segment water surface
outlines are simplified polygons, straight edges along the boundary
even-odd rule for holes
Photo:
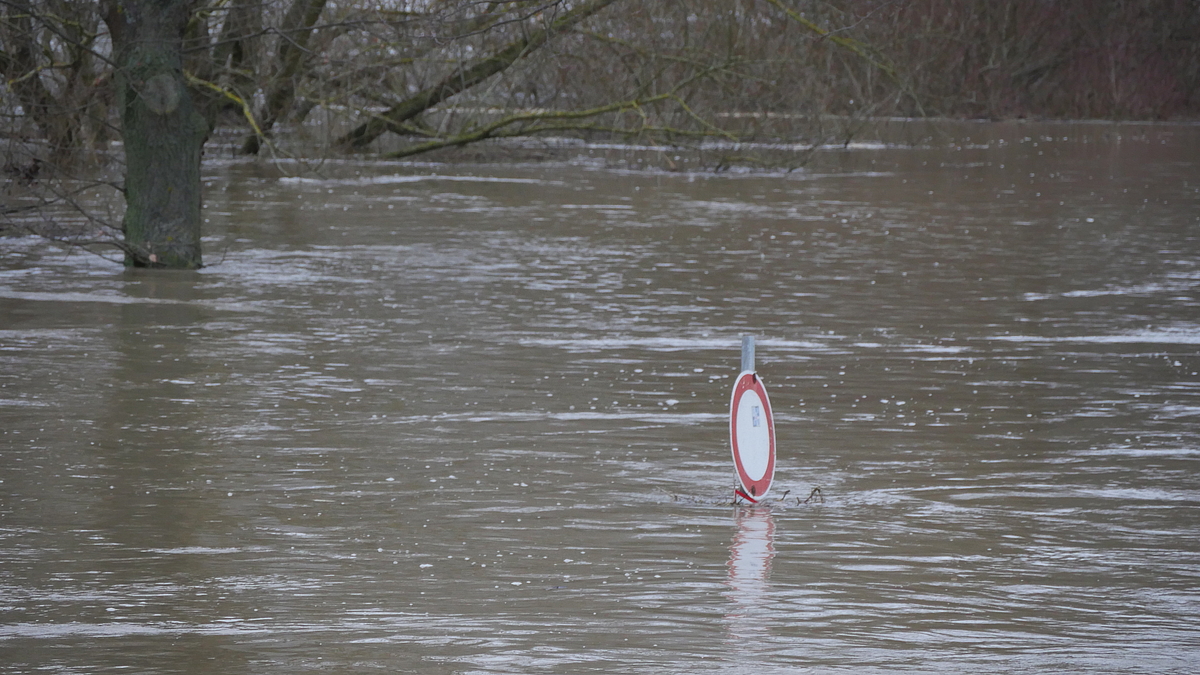
[[[1180,125],[968,124],[898,143],[866,143],[821,152],[802,172],[677,173],[613,165],[599,149],[570,162],[507,165],[331,163],[318,175],[287,176],[253,164],[216,162],[207,168],[207,268],[193,274],[134,271],[27,239],[0,240],[0,655],[6,672],[830,673],[1192,673],[1200,659],[1200,295],[1200,128]],[[774,404],[780,456],[773,506],[732,508],[727,404],[743,333],[758,335],[758,367]],[[801,502],[819,485],[825,501]]]

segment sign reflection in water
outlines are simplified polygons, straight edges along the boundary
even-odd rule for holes
[[[775,553],[775,523],[770,509],[763,507],[737,508],[736,515],[736,529],[730,549],[730,556],[728,564],[728,596],[732,602],[727,618],[729,631],[735,647],[739,649],[752,649],[754,638],[765,634],[768,620],[765,608],[769,603],[769,582],[772,563]]]

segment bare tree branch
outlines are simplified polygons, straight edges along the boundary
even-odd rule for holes
[[[355,148],[361,148],[371,143],[385,132],[400,128],[400,124],[418,115],[441,102],[479,84],[494,75],[507,69],[520,59],[546,44],[553,36],[566,31],[610,5],[617,0],[589,0],[568,11],[560,17],[519,39],[512,42],[500,50],[467,66],[460,67],[435,85],[427,88],[393,106],[388,110],[356,128],[339,139],[339,145]]]

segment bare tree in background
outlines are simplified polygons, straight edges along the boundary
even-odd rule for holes
[[[848,140],[874,115],[1109,117],[1151,119],[1200,113],[1200,5],[1190,0],[1014,0],[1005,4],[979,0],[486,0],[0,0],[0,114],[3,118],[5,185],[0,206],[0,230],[35,233],[77,244],[115,246],[130,265],[193,267],[200,265],[200,160],[202,149],[228,154],[317,156],[346,152],[398,158],[513,138],[622,139],[633,147],[688,148],[709,167],[764,161],[776,146],[783,164],[803,162],[803,148]],[[112,204],[113,215],[102,216],[95,203]],[[124,168],[112,170],[109,150]],[[673,150],[661,159],[674,168]]]
[[[32,128],[43,141],[48,155],[42,159],[59,161],[72,159],[81,150],[91,148],[113,136],[109,123],[107,107],[111,104],[106,79],[111,71],[108,63],[98,51],[102,28],[99,14],[86,3],[58,0],[38,4],[30,0],[4,0],[0,5],[0,44],[0,73],[5,78],[8,97],[22,110],[19,121]],[[20,125],[8,126],[19,133]]]

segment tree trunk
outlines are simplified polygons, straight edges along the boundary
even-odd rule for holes
[[[0,35],[5,44],[0,51],[0,70],[8,81],[8,86],[16,96],[25,113],[38,127],[47,141],[52,159],[55,163],[67,163],[77,148],[78,119],[71,108],[65,104],[69,92],[56,92],[47,86],[39,73],[47,66],[44,46],[39,43],[40,30],[35,29],[35,16],[39,22],[44,20],[28,0],[5,1],[4,30]]]
[[[284,17],[281,29],[281,40],[279,44],[276,71],[266,95],[265,105],[260,114],[260,129],[265,133],[269,133],[273,126],[287,113],[293,102],[304,64],[309,56],[308,43],[317,22],[328,0],[295,0]],[[245,154],[256,154],[260,149],[262,140],[255,133],[246,139],[241,150]]]
[[[201,266],[201,152],[209,127],[195,108],[182,71],[182,38],[195,0],[105,0],[105,19],[113,39],[116,84],[126,159],[124,235],[127,266],[195,269]]]

